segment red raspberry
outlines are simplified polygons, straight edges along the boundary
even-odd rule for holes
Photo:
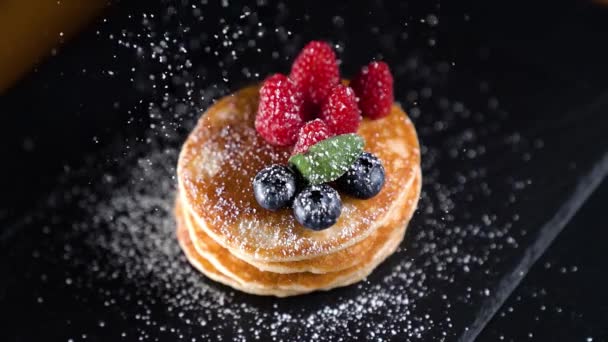
[[[329,94],[332,88],[339,83],[339,71],[335,54],[330,45],[324,42],[318,41],[311,41],[302,50],[295,60],[292,66],[290,77],[294,82],[304,93],[305,101],[313,105],[318,108]]]
[[[357,104],[357,99],[352,88],[340,84],[334,87],[331,92],[322,105],[319,117],[324,121],[332,132],[336,135],[351,133],[356,133],[358,129],[361,119],[361,112]]]
[[[321,119],[316,119],[308,122],[300,129],[297,142],[293,150],[293,155],[306,152],[308,148],[321,141],[333,136],[328,126]]]
[[[350,84],[356,94],[359,98],[359,107],[361,108],[363,115],[372,119],[378,119],[387,116],[390,112],[392,104],[394,100],[393,87],[393,79],[387,64],[383,62],[372,62],[367,66],[363,67],[359,74],[354,78]]]
[[[255,121],[255,126],[257,131],[268,143],[279,146],[288,146],[293,145],[296,141],[298,132],[304,123],[301,116],[302,98],[294,84],[284,75],[280,74],[276,74],[265,80],[259,92],[260,96],[257,115]]]

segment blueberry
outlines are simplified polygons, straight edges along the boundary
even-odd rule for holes
[[[293,205],[293,212],[297,221],[302,225],[313,230],[322,230],[328,228],[336,223],[341,213],[342,205],[340,197],[337,191],[325,184],[319,185],[312,185],[305,188],[295,197]]]
[[[290,205],[296,192],[296,175],[291,169],[286,166],[280,165],[271,165],[258,172],[253,181],[253,185],[254,195],[259,205],[266,209],[274,211],[286,207]]]
[[[343,175],[335,182],[338,189],[351,196],[363,199],[368,199],[379,193],[383,186],[385,181],[385,171],[381,161],[377,157],[372,154],[364,151],[344,175]]]

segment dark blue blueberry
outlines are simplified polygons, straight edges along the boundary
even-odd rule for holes
[[[286,166],[280,165],[271,165],[258,172],[253,181],[253,185],[254,195],[257,201],[263,208],[274,211],[288,206],[291,204],[296,192],[296,175],[291,169]]]
[[[294,216],[299,223],[304,226],[313,230],[323,230],[335,224],[341,214],[342,204],[340,197],[337,191],[325,184],[319,185],[312,185],[305,188],[294,198],[293,209]]]
[[[368,199],[379,193],[383,186],[385,181],[385,171],[380,159],[368,152],[363,152],[347,172],[336,181],[336,185],[340,191],[357,198]]]

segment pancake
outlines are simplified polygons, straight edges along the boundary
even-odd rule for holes
[[[257,264],[290,262],[328,256],[361,242],[390,220],[392,212],[403,204],[402,198],[407,197],[408,184],[419,171],[420,158],[418,141],[414,127],[403,111],[395,104],[388,116],[380,120],[363,119],[358,133],[366,140],[365,150],[374,154],[382,160],[386,173],[385,184],[380,193],[371,199],[365,200],[344,196],[342,214],[335,225],[323,231],[313,231],[302,226],[293,218],[290,208],[272,212],[261,208],[255,200],[251,186],[253,178],[260,169],[271,164],[286,164],[290,154],[289,149],[269,145],[255,132],[254,123],[258,99],[258,86],[251,86],[220,100],[203,115],[183,146],[178,163],[178,181],[182,204],[189,212],[196,223],[210,238],[239,259],[246,260]]]
[[[176,211],[176,223],[177,225],[176,234],[178,242],[187,259],[194,268],[209,278],[217,282],[231,287],[237,290],[248,293],[258,295],[274,295],[278,297],[284,297],[297,294],[291,292],[283,291],[248,288],[238,282],[237,281],[226,276],[220,272],[208,261],[197,253],[190,239],[188,231],[184,223],[183,215]]]
[[[204,258],[220,272],[226,276],[249,288],[274,289],[282,291],[305,293],[320,289],[327,289],[347,285],[357,281],[368,275],[377,265],[393,252],[396,247],[401,241],[405,232],[411,214],[410,210],[398,212],[396,216],[392,218],[390,224],[379,229],[365,240],[372,239],[370,249],[359,258],[360,262],[353,266],[340,271],[321,274],[316,274],[307,272],[283,274],[262,271],[233,255],[200,230],[196,230],[186,211],[177,202],[176,207],[177,215],[181,215],[186,227],[189,231],[190,240],[198,254]],[[420,177],[418,175],[410,197],[416,199],[419,194]]]
[[[180,206],[179,199],[176,205],[176,215],[178,224],[177,233],[180,244],[191,264],[209,278],[244,292],[260,295],[271,295],[282,297],[307,293],[319,290],[327,290],[352,284],[361,280],[366,277],[383,261],[394,252],[404,237],[409,215],[400,215],[402,219],[396,219],[392,225],[377,231],[378,237],[383,243],[378,244],[374,250],[370,251],[363,262],[355,266],[340,271],[323,274],[317,274],[306,272],[301,273],[281,274],[261,271],[249,264],[237,258],[206,235],[198,233],[192,234],[192,226],[188,227],[187,212]],[[418,195],[419,189],[419,177],[417,177],[414,194]]]
[[[265,263],[249,259],[242,259],[247,263],[262,271],[287,274],[292,273],[307,272],[319,274],[343,270],[360,264],[368,260],[370,255],[387,243],[386,239],[395,228],[404,222],[408,222],[415,210],[420,191],[420,175],[418,171],[415,177],[409,182],[406,193],[407,195],[391,213],[387,223],[376,230],[365,239],[353,245],[335,253],[305,260],[286,262]],[[186,223],[195,246],[199,249],[197,241],[206,241],[210,239],[203,229],[196,224],[190,213],[185,210],[184,214]],[[218,245],[217,252],[221,249],[220,258],[227,250]],[[216,254],[211,254],[209,258],[217,258]]]

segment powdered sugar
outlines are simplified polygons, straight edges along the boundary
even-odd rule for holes
[[[506,263],[512,262],[532,228],[521,223],[517,208],[536,179],[521,172],[543,146],[502,124],[507,116],[485,84],[481,94],[492,106],[471,105],[442,86],[452,67],[451,61],[435,61],[413,55],[402,56],[392,65],[396,81],[396,97],[415,121],[420,136],[424,179],[422,199],[401,249],[364,282],[344,289],[284,300],[243,295],[209,281],[190,267],[176,243],[172,210],[176,184],[175,169],[179,148],[196,117],[215,99],[246,82],[261,79],[274,70],[249,61],[291,59],[302,44],[303,36],[292,32],[294,25],[280,24],[289,11],[285,3],[276,4],[277,23],[267,21],[257,11],[267,3],[261,0],[256,8],[227,9],[223,18],[206,16],[206,2],[178,8],[201,21],[212,21],[218,31],[196,32],[196,25],[163,32],[161,24],[175,20],[177,8],[166,9],[161,16],[140,15],[141,31],[127,33],[116,43],[152,60],[158,68],[136,68],[134,85],[138,89],[154,89],[155,101],[149,102],[151,128],[149,134],[131,145],[122,141],[85,169],[82,176],[71,175],[43,209],[28,223],[42,234],[29,256],[32,265],[21,272],[40,271],[30,276],[30,286],[40,289],[36,301],[44,308],[54,295],[43,290],[51,285],[69,288],[84,308],[92,298],[98,298],[112,315],[79,328],[64,322],[74,332],[73,341],[115,332],[112,340],[290,340],[297,339],[338,340],[368,339],[381,340],[453,340],[469,327],[480,302],[495,294]],[[283,162],[288,153],[274,150],[261,155],[250,149],[236,150],[232,138],[253,142],[257,135],[254,128],[237,134],[227,125],[217,133],[228,152],[263,162]],[[369,28],[386,52],[411,39],[406,30],[388,34],[379,22]],[[214,174],[226,168],[243,168],[229,159],[202,151],[208,158],[195,164],[210,162]],[[255,227],[255,222],[244,220],[238,234],[259,234],[260,240],[277,241]],[[507,178],[495,176],[495,165],[508,161],[514,174]],[[38,264],[61,267],[63,278],[51,277]],[[351,51],[356,42],[336,38],[337,51]],[[200,55],[211,58],[211,64],[191,62]],[[341,27],[352,22],[340,16],[334,22]],[[219,196],[231,189],[215,187],[212,194]],[[345,204],[342,215],[352,215],[353,207]],[[354,233],[348,226],[341,233],[346,239]],[[417,20],[405,17],[406,27],[414,26]],[[276,51],[262,50],[261,46],[279,46]],[[94,177],[91,172],[101,169],[104,174]],[[61,215],[70,207],[75,215]],[[277,44],[262,44],[266,40],[277,40]],[[108,166],[100,160],[117,160]],[[222,210],[231,206],[218,202]],[[299,241],[285,240],[296,247]],[[219,48],[209,42],[220,40]],[[403,153],[399,146],[393,153]]]
[[[491,213],[472,217],[465,201],[458,206],[454,200],[475,192],[481,182],[470,185],[466,193],[460,180],[449,185],[441,181],[434,172],[437,158],[445,158],[446,154],[436,149],[425,151],[432,163],[427,165],[427,176],[419,212],[412,223],[403,249],[376,270],[367,282],[331,292],[314,294],[292,300],[258,299],[218,286],[192,269],[183,256],[175,239],[172,209],[175,184],[174,174],[178,149],[153,147],[121,160],[120,174],[107,173],[91,183],[99,186],[77,187],[64,193],[70,194],[69,201],[76,204],[85,219],[70,226],[62,232],[62,245],[58,245],[65,257],[77,262],[66,270],[66,280],[77,292],[93,292],[112,305],[139,312],[132,322],[138,329],[127,333],[128,338],[136,337],[147,340],[155,336],[201,340],[228,338],[234,339],[289,340],[294,336],[305,339],[334,340],[404,338],[426,340],[440,330],[450,337],[463,327],[452,314],[455,307],[487,296],[489,289],[465,288],[462,297],[452,297],[453,291],[443,292],[441,288],[459,282],[467,287],[465,279],[471,275],[480,276],[493,265],[498,250],[516,248],[516,237],[510,234],[511,220],[502,225],[495,225],[497,217]],[[121,280],[130,292],[104,287],[103,280],[109,278]],[[469,179],[484,180],[484,169],[464,177],[465,184]],[[58,218],[49,230],[57,234],[65,222]],[[171,312],[174,320],[167,322],[160,312]],[[104,328],[112,329],[112,320],[105,319]],[[38,252],[44,256],[50,253],[44,249]],[[349,215],[349,208],[345,206],[343,215]],[[128,292],[129,300],[122,299]]]

